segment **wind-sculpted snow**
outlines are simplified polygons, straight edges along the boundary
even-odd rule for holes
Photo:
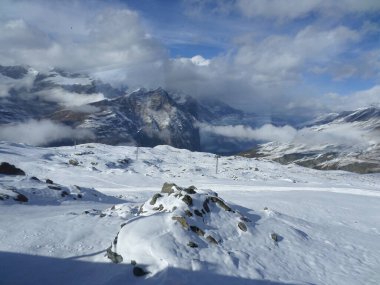
[[[298,280],[290,284],[301,284],[300,281],[306,282],[314,269],[318,268],[323,271],[332,269],[337,264],[349,271],[362,266],[359,261],[364,253],[359,253],[357,261],[347,260],[346,255],[338,247],[347,246],[347,229],[337,228],[335,234],[327,239],[326,232],[330,230],[324,225],[293,217],[266,207],[254,210],[227,203],[216,192],[209,190],[200,190],[193,186],[185,188],[172,184],[165,183],[161,191],[155,194],[140,206],[138,213],[122,224],[120,230],[107,250],[107,256],[112,262],[131,265],[134,269],[129,273],[142,278],[149,284],[210,284],[216,280],[206,272],[237,278],[235,284],[249,284],[244,280],[255,280],[264,278],[268,273],[281,272],[281,278],[289,281]],[[218,284],[229,284],[229,281],[218,281]],[[371,283],[374,279],[368,276],[367,282]],[[319,279],[315,276],[312,283]],[[204,277],[197,281],[199,275]]]
[[[311,284],[378,285],[380,278],[378,271],[380,256],[378,209],[380,205],[379,174],[362,175],[341,171],[320,171],[293,165],[283,165],[263,159],[253,159],[235,156],[217,158],[211,154],[178,149],[167,146],[148,148],[87,144],[74,147],[40,148],[19,144],[0,143],[0,162],[7,162],[13,171],[0,175],[0,241],[0,266],[1,284],[106,284],[110,285],[129,284],[216,284],[220,285],[229,284]],[[176,183],[163,185],[167,181]]]
[[[67,201],[90,201],[102,203],[115,203],[122,202],[122,200],[105,195],[100,192],[90,188],[77,186],[77,185],[64,186],[56,183],[49,179],[42,181],[35,176],[29,177],[6,177],[0,174],[0,204],[14,204],[18,203],[32,205],[58,205]]]
[[[252,250],[254,242],[255,224],[260,216],[251,212],[248,217],[239,212],[242,207],[231,207],[215,192],[208,190],[199,190],[194,187],[183,188],[176,185],[166,183],[160,193],[154,194],[152,198],[142,204],[136,216],[123,224],[120,231],[113,241],[111,246],[108,250],[108,257],[115,263],[132,263],[136,268],[140,268],[150,277],[160,273],[162,278],[162,272],[172,267],[190,271],[202,271],[212,266],[219,273],[231,272],[233,276],[248,277],[259,277],[258,270],[248,270],[254,257]],[[268,232],[268,245],[274,248],[279,240],[271,240],[272,233]],[[186,279],[180,279],[186,284]],[[145,265],[142,269],[139,264]]]

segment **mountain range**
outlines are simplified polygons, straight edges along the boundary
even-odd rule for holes
[[[297,128],[297,134],[294,140],[285,142],[266,142],[253,139],[243,140],[238,137],[228,136],[213,132],[201,126],[234,126],[239,125],[254,129],[269,123],[280,127],[288,123],[276,117],[265,117],[235,109],[223,102],[213,99],[199,99],[189,96],[167,91],[161,88],[150,90],[142,88],[130,92],[128,86],[116,87],[84,74],[67,72],[59,69],[53,69],[47,72],[41,72],[26,66],[0,66],[0,127],[10,127],[33,120],[37,121],[48,120],[60,126],[66,126],[76,131],[79,135],[62,137],[41,144],[47,146],[71,145],[75,143],[97,142],[114,145],[134,145],[151,147],[164,144],[196,151],[204,151],[222,154],[231,154],[243,151],[242,155],[252,157],[265,157],[284,164],[293,163],[319,169],[340,169],[363,173],[380,172],[380,108],[372,107],[326,115],[304,124]]]
[[[295,163],[302,166],[325,170],[345,170],[360,173],[365,173],[380,172],[380,109],[375,107],[368,107],[349,112],[344,112],[337,114],[330,114],[309,123],[307,127],[300,129],[293,141],[285,143],[271,142],[259,145],[253,149],[243,152],[242,155],[248,157],[265,157],[274,160],[283,164]]]

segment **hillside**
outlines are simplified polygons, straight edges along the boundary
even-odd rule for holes
[[[345,170],[360,173],[371,173],[380,172],[380,108],[371,107],[349,112],[329,115],[319,119],[309,124],[309,126],[298,130],[297,136],[289,143],[271,142],[263,144],[252,150],[240,154],[246,157],[265,157],[284,164],[295,163],[302,166],[325,170]]]
[[[227,284],[377,284],[380,279],[377,269],[380,253],[378,241],[380,225],[377,215],[380,199],[378,174],[360,175],[342,171],[320,171],[293,165],[284,166],[270,161],[231,156],[219,158],[216,174],[216,156],[206,153],[192,152],[165,146],[151,148],[86,144],[75,147],[39,148],[18,144],[0,143],[1,159],[24,171],[25,175],[0,175],[0,194],[9,198],[0,200],[2,216],[0,223],[0,263],[8,265],[0,267],[0,274],[5,284],[121,284],[197,284],[201,282]],[[27,197],[28,201],[18,199],[11,193],[20,193]],[[177,184],[164,186],[165,181]]]

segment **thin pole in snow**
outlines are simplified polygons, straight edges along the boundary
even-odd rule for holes
[[[215,156],[216,160],[216,172],[214,173],[218,174],[218,159],[221,157],[218,155]]]

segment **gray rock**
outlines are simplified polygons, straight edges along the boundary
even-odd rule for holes
[[[198,189],[194,186],[191,186],[182,190],[184,191],[188,194],[196,194],[196,191],[194,190]]]
[[[69,164],[74,166],[78,166],[79,164],[78,160],[74,159],[70,159],[69,162]]]
[[[217,197],[211,197],[210,200],[215,203],[219,206],[226,211],[232,211],[232,210],[224,201]]]
[[[174,190],[171,188],[176,187],[177,187],[177,185],[173,183],[167,183],[165,182],[162,187],[161,192],[162,193],[166,193],[170,195],[170,194],[174,193]]]
[[[187,245],[192,248],[198,248],[198,244],[195,243],[191,241],[189,241]]]
[[[173,220],[177,221],[183,228],[187,230],[189,229],[189,225],[186,220],[185,217],[179,216],[173,216],[172,219]]]
[[[18,193],[18,196],[17,194],[16,198],[13,199],[16,201],[21,202],[25,203],[23,202],[28,202],[28,199],[25,195]]]
[[[218,243],[215,238],[210,235],[206,237],[206,240],[210,243],[214,244],[218,244]]]
[[[10,198],[10,196],[5,194],[0,193],[0,200],[6,200]]]
[[[272,240],[275,240],[273,241],[278,242],[279,241],[279,237],[278,234],[274,233],[272,233],[271,236]]]
[[[165,208],[164,207],[161,203],[158,207],[154,207],[153,210],[157,211],[161,211]]]
[[[182,199],[182,201],[186,203],[189,207],[192,206],[193,202],[192,204],[192,199],[189,195],[185,195]]]
[[[198,217],[203,217],[202,213],[198,210],[196,208],[194,211],[195,215],[200,216]]]
[[[147,275],[150,272],[145,271],[143,268],[136,266],[133,268],[133,272],[134,276],[139,277]]]
[[[190,230],[197,234],[199,236],[204,236],[205,232],[198,227],[196,226],[190,226]]]
[[[11,175],[25,175],[25,172],[22,170],[18,168],[13,165],[6,162],[2,162],[0,165],[0,174]]]
[[[239,229],[243,231],[244,232],[248,231],[247,230],[247,227],[245,223],[241,222],[239,222],[238,225]]]
[[[54,190],[62,190],[61,187],[52,185],[49,185],[48,188]]]
[[[108,249],[107,247],[106,254],[107,256],[112,262],[117,264],[122,262],[123,261],[123,257],[115,252],[112,251],[112,247],[111,245]]]
[[[209,200],[208,197],[203,203],[203,207],[206,212],[209,213],[210,211],[208,204]]]
[[[154,205],[156,203],[157,199],[160,199],[158,198],[162,197],[162,195],[158,193],[156,193],[152,198],[150,202],[151,205]]]

